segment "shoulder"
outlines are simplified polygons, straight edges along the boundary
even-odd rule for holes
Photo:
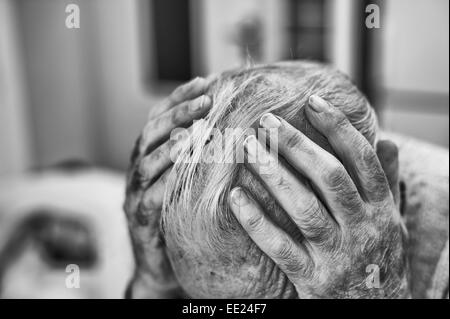
[[[441,258],[447,248],[446,286],[448,286],[448,268],[449,208],[449,150],[444,148],[414,139],[394,134],[382,133],[382,139],[387,138],[394,141],[399,148],[400,176],[403,192],[402,200],[403,214],[409,233],[409,245],[408,249],[412,279],[411,285],[413,297],[425,298],[430,295]],[[439,276],[442,280],[442,271]]]

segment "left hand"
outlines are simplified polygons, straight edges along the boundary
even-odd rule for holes
[[[127,181],[126,201],[124,207],[128,223],[136,264],[135,272],[127,290],[127,298],[173,298],[183,296],[183,292],[176,279],[165,251],[165,246],[159,228],[160,217],[167,178],[172,170],[172,151],[177,149],[178,139],[172,138],[177,128],[190,126],[194,120],[203,117],[212,105],[211,100],[208,96],[204,95],[211,79],[197,78],[174,90],[169,96],[156,105],[146,125],[137,141],[132,156]]]
[[[309,180],[314,187],[314,191],[305,183],[301,181],[288,169],[279,163],[254,136],[248,137],[244,143],[250,168],[262,181],[264,185],[304,235],[302,242],[296,242],[266,215],[263,208],[243,189],[238,187],[231,192],[230,205],[237,219],[260,249],[277,264],[295,286],[300,298],[402,298],[408,296],[407,283],[407,266],[403,242],[405,233],[396,202],[398,181],[397,152],[396,146],[389,142],[380,142],[377,147],[388,156],[380,162],[374,149],[359,131],[353,127],[343,113],[319,97],[312,96],[305,112],[311,124],[325,136],[337,155],[336,157],[324,150],[283,119],[267,114],[262,117],[260,123],[263,128],[278,129],[278,151],[291,166]]]

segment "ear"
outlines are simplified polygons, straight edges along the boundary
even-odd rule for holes
[[[386,140],[382,140],[377,143],[376,151],[377,149],[377,155],[387,178],[388,182],[396,204],[399,208],[400,202],[399,176],[399,170],[398,149],[396,145],[392,141]]]

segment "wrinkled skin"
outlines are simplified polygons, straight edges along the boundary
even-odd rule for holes
[[[230,205],[236,217],[259,248],[275,262],[295,286],[300,298],[408,298],[407,266],[404,241],[406,235],[395,200],[398,189],[397,151],[395,145],[385,141],[379,143],[379,150],[387,155],[383,161],[391,178],[389,182],[373,148],[340,111],[319,97],[313,96],[310,100],[306,113],[311,124],[326,137],[340,160],[324,150],[284,120],[269,114],[262,116],[260,123],[263,128],[278,129],[278,151],[291,166],[309,179],[315,190],[298,180],[294,174],[280,163],[251,135],[244,143],[248,158],[248,166],[263,182],[268,190],[277,200],[304,235],[304,240],[300,241],[292,238],[267,216],[263,208],[240,187],[234,189],[231,193]],[[374,271],[377,277],[376,284],[368,274]]]
[[[170,155],[171,148],[176,146],[176,139],[169,139],[173,130],[179,127],[187,127],[192,124],[193,120],[201,118],[211,106],[211,99],[203,94],[208,86],[208,80],[201,78],[196,78],[190,82],[177,88],[170,96],[154,107],[149,120],[136,142],[131,158],[131,162],[127,178],[127,194],[124,208],[128,222],[135,257],[136,267],[135,272],[126,293],[127,297],[134,298],[165,298],[180,297],[184,294],[175,277],[165,251],[165,246],[159,230],[159,224],[164,192],[167,178],[172,166]]]
[[[319,186],[314,190],[332,201],[332,205],[323,205],[310,189],[299,187],[298,180],[296,187],[286,186],[286,180],[273,179],[282,176],[278,170],[262,178],[267,189],[281,204],[308,240],[300,244],[295,242],[265,219],[261,207],[241,189],[237,189],[230,200],[230,205],[243,227],[261,250],[268,255],[291,282],[279,284],[283,286],[294,286],[300,298],[342,298],[407,297],[406,267],[402,242],[404,235],[395,200],[398,196],[398,173],[396,148],[390,142],[380,142],[377,149],[380,162],[369,143],[354,129],[348,131],[343,144],[357,152],[347,153],[358,159],[370,174],[362,175],[347,165],[343,166],[329,152],[321,171],[329,173],[321,186],[328,184],[328,188]],[[133,151],[127,184],[127,199],[125,205],[136,261],[136,270],[128,290],[128,297],[180,297],[184,294],[173,273],[158,228],[166,180],[171,168],[170,149],[175,144],[171,141],[166,141],[172,130],[179,126],[188,127],[193,120],[201,117],[210,108],[211,100],[202,96],[206,90],[209,81],[198,79],[177,89],[156,108],[159,114],[146,125]],[[326,136],[336,132],[329,128],[349,128],[343,116],[336,112],[322,113],[328,121],[329,129],[328,134],[324,127],[315,127]],[[298,132],[281,140],[298,158],[305,144]],[[369,265],[377,265],[380,270],[380,288],[370,289],[366,286]],[[344,164],[352,161],[345,158],[345,147],[338,147],[329,139],[337,154],[341,154]],[[295,206],[283,205],[284,200],[276,196],[304,199],[291,201]],[[303,149],[303,155],[314,154],[311,150]],[[258,174],[256,164],[248,167]],[[363,187],[355,180],[368,182]],[[317,162],[311,161],[317,172]],[[313,112],[310,121],[314,124]],[[302,205],[310,202],[308,208]],[[304,201],[307,195],[310,200]]]

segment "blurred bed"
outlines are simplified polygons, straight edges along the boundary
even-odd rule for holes
[[[0,297],[5,298],[122,298],[133,267],[133,262],[126,221],[122,209],[124,197],[124,176],[110,171],[91,168],[54,169],[13,178],[0,180]]]

